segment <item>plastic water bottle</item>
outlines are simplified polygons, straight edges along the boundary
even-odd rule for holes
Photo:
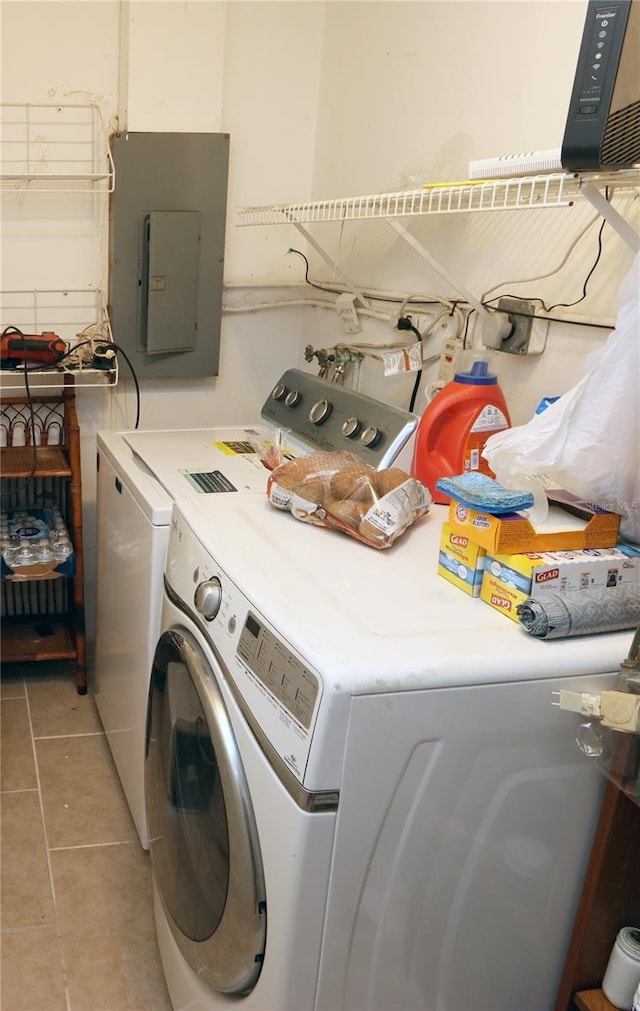
[[[53,545],[53,556],[57,562],[64,562],[72,553],[73,549],[71,544],[68,538],[61,539]]]
[[[487,462],[482,456],[482,451],[489,436],[512,425],[504,395],[498,384],[497,376],[489,370],[489,356],[472,353],[470,362],[467,356],[467,368],[458,370],[453,378],[429,404],[418,425],[411,474],[428,487],[435,502],[442,504],[449,502],[449,497],[434,488],[438,478],[455,476],[470,471],[477,471],[493,476]]]
[[[36,556],[36,560],[41,563],[46,562],[50,562],[54,560],[54,554],[51,543],[47,538],[38,542],[35,548]]]
[[[18,547],[15,552],[13,564],[16,566],[23,566],[33,564],[35,560],[35,554],[31,543],[27,540],[23,538],[20,542]]]
[[[13,546],[11,541],[9,537],[4,535],[0,537],[0,551],[7,564],[11,564],[8,562],[9,557],[13,557]]]

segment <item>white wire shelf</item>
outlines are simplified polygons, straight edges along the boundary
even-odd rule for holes
[[[17,104],[1,104],[0,109],[0,183],[2,191],[36,190],[40,192],[113,192],[115,185],[115,172],[104,123],[99,107],[92,104],[47,105]]]
[[[592,173],[581,175],[557,173],[525,177],[470,181],[447,184],[429,184],[419,189],[294,204],[244,207],[239,210],[239,226],[247,226],[346,221],[474,212],[568,207],[580,196],[584,184],[589,183],[601,190],[608,186],[619,192],[640,189],[640,170],[632,169],[606,173]]]
[[[40,290],[0,291],[0,330],[4,331],[7,327],[15,327],[24,334],[39,335],[50,330],[64,340],[70,348],[77,348],[77,354],[68,360],[68,364],[42,369],[29,367],[29,384],[40,389],[57,388],[63,384],[65,374],[73,374],[77,386],[94,386],[115,385],[118,380],[118,356],[114,355],[112,368],[95,368],[93,362],[92,345],[84,343],[91,340],[112,344],[113,338],[103,293],[98,289]],[[0,369],[0,390],[10,390],[24,386],[24,367]]]

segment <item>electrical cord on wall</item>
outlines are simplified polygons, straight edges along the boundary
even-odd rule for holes
[[[587,295],[588,283],[600,260],[602,252],[602,234],[607,221],[603,219],[598,232],[598,247],[596,257],[583,282],[582,293],[578,299],[568,303],[557,302],[548,307],[542,298],[528,295],[525,300],[533,302],[538,302],[547,314],[560,307],[572,307],[584,301]],[[506,297],[522,300],[524,296],[503,294],[481,303],[486,307],[490,309],[496,308],[490,304],[497,301],[501,298]],[[572,322],[558,317],[551,317],[547,315],[543,317],[535,317],[534,313],[532,318],[540,318],[558,322]],[[532,317],[532,314],[515,312],[511,314]],[[601,324],[593,324],[608,329],[612,329]]]
[[[409,301],[418,302],[423,305],[438,305],[445,304],[452,307],[451,315],[460,303],[458,299],[449,301],[443,298],[413,295],[407,297],[387,295],[364,289],[363,293],[368,299],[402,305],[402,312]],[[312,281],[309,277],[309,260],[303,252],[290,246],[286,253],[293,253],[301,257],[305,264],[305,282],[312,287],[325,292],[338,295],[343,294],[346,288],[338,288]]]
[[[384,302],[400,303],[403,309],[411,300],[424,306],[437,304],[441,305],[450,304],[450,316],[461,314],[462,310],[468,310],[464,326],[463,346],[466,346],[470,317],[476,310],[470,307],[466,301],[459,299],[452,300],[448,304],[446,299],[415,295],[403,298],[362,291],[367,297]],[[492,312],[497,308],[492,303],[496,302],[502,297],[525,299],[522,295],[503,294],[487,299],[487,295],[506,284],[526,283],[551,277],[563,267],[582,238],[598,219],[599,215],[595,215],[587,224],[573,242],[559,264],[551,271],[537,277],[520,279],[503,282],[487,290],[481,298],[481,303]],[[586,286],[599,261],[602,251],[601,238],[606,221],[602,220],[598,237],[598,255],[585,280],[581,297],[572,303],[557,303],[548,307],[543,299],[538,297],[526,297],[526,300],[539,302],[546,314],[558,307],[571,307],[583,301],[586,296]],[[510,309],[510,314],[530,318],[542,318],[548,321],[580,326],[588,326],[611,331],[612,325],[592,322],[586,323],[584,319],[572,319],[568,317],[555,317],[551,316],[537,317],[530,313],[519,313]],[[343,294],[343,289],[317,283],[309,279],[309,260],[300,250],[290,247],[288,251],[298,255],[305,261],[305,282],[314,288],[334,294]],[[606,194],[609,199],[609,191],[607,187]]]
[[[510,285],[525,283],[530,283],[546,279],[555,275],[562,269],[581,240],[599,218],[599,214],[594,214],[569,246],[559,263],[550,270],[543,274],[532,277],[515,279],[501,282],[483,293],[480,300],[482,304],[487,304],[487,302],[496,301],[497,297],[492,299],[487,300],[487,296],[497,289]],[[520,296],[509,296],[504,294],[498,297],[519,297]]]
[[[598,246],[596,258],[584,281],[581,297],[574,301],[569,303],[555,303],[547,308],[542,302],[544,312],[550,312],[559,307],[572,307],[580,303],[586,298],[588,283],[600,260],[602,252],[602,236],[604,228],[606,224],[606,219],[603,219],[600,227],[598,231]]]
[[[597,235],[597,253],[594,261],[584,280],[580,298],[568,303],[561,302],[548,306],[542,298],[533,296],[527,297],[527,301],[538,302],[546,314],[560,307],[572,307],[585,300],[587,293],[588,283],[600,260],[602,253],[602,236],[607,218],[603,218]],[[559,264],[548,273],[527,279],[514,280],[502,283],[506,285],[538,281],[552,276],[560,271],[576,248],[582,238],[598,219],[599,215],[595,214],[581,231],[571,244]],[[524,296],[503,294],[487,300],[486,296],[498,287],[502,287],[502,284],[487,290],[481,297],[481,303],[488,308],[492,308],[490,303],[498,301],[502,297],[521,299]],[[608,202],[610,198],[609,187],[605,187],[605,197]],[[572,322],[568,320],[553,319],[553,321]],[[520,314],[529,316],[531,314]],[[547,315],[546,319],[551,319]]]
[[[398,319],[397,326],[397,330],[412,331],[421,344],[423,339],[420,332],[412,323],[410,318],[406,316],[402,316]],[[417,371],[409,403],[408,410],[413,412],[418,391],[422,376],[422,368]]]
[[[93,339],[79,342],[69,349],[61,358],[57,365],[63,365],[64,360],[74,355],[78,349],[84,346],[91,346],[97,354],[107,351],[112,351],[122,356],[127,364],[132,376],[136,393],[136,418],[134,428],[138,428],[140,418],[141,402],[139,383],[133,364],[123,348],[114,342]],[[43,365],[41,366],[25,367],[23,371],[27,373],[47,371],[51,371],[51,365]],[[62,369],[73,374],[77,370]]]
[[[470,321],[473,314],[476,310],[475,308],[471,308],[466,318],[462,341],[462,347],[464,351],[467,346],[467,341],[469,326]]]

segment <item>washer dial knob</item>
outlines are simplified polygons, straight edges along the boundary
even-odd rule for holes
[[[287,392],[287,389],[285,385],[279,382],[274,388],[272,392],[272,398],[277,401],[282,400]]]
[[[194,603],[197,611],[208,621],[213,620],[218,613],[222,602],[222,585],[220,580],[216,575],[197,585],[194,596]]]
[[[325,399],[321,399],[313,405],[309,413],[309,420],[315,425],[319,425],[326,421],[330,414],[332,409],[331,403]]]
[[[362,445],[367,447],[375,445],[379,441],[381,433],[376,426],[369,426],[364,429],[360,438]]]
[[[301,399],[301,393],[297,390],[292,390],[285,396],[285,404],[289,407],[295,407],[299,403]]]
[[[342,424],[342,431],[346,438],[354,438],[360,431],[361,424],[358,418],[354,417],[350,417]]]

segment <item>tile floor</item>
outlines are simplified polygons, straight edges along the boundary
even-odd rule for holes
[[[152,909],[149,855],[140,846],[91,694],[78,696],[70,666],[59,664],[5,665],[1,679],[0,880],[0,1011],[171,1011],[158,953]]]

